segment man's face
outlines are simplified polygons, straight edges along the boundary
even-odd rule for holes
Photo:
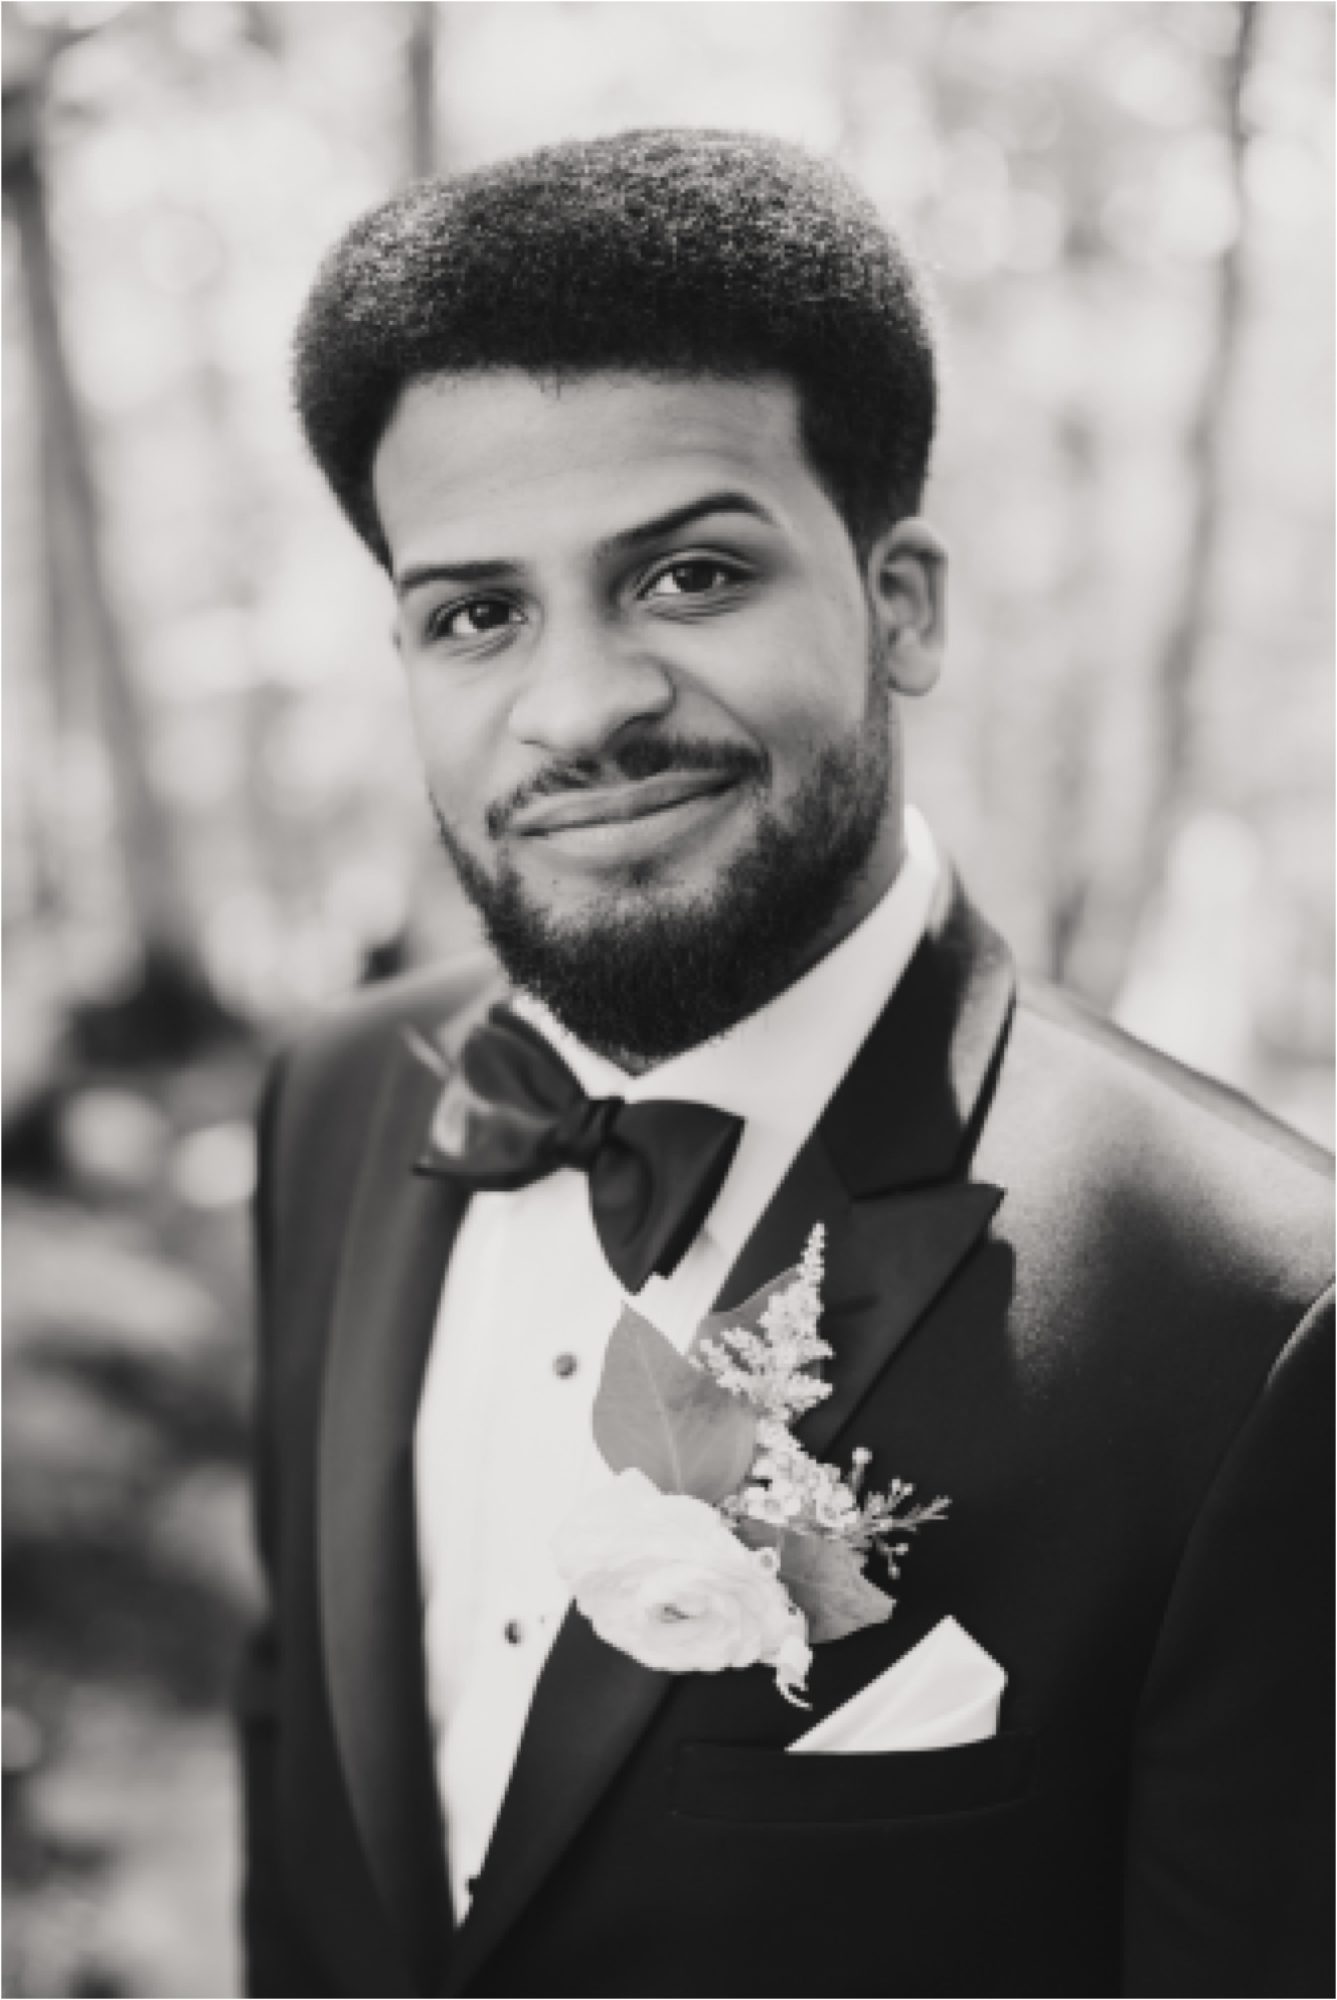
[[[878,899],[897,869],[901,836],[889,704],[865,582],[846,528],[803,455],[794,391],[781,381],[664,380],[610,373],[557,386],[516,371],[420,380],[407,388],[378,451],[373,478],[400,606],[398,634],[432,798],[447,846],[513,977],[539,991],[583,1038],[638,1062],[656,1060],[729,1025],[795,976]]]

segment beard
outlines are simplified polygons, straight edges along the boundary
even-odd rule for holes
[[[536,902],[508,855],[492,874],[462,842],[433,799],[440,835],[465,893],[479,912],[490,944],[512,982],[538,999],[584,1045],[627,1067],[648,1068],[722,1034],[775,997],[806,969],[858,886],[885,820],[891,771],[890,699],[879,679],[872,680],[866,718],[849,737],[820,751],[783,814],[766,801],[771,767],[763,753],[737,746],[658,736],[635,739],[606,756],[553,767],[487,816],[488,832],[497,839],[519,804],[615,777],[629,782],[672,770],[722,772],[752,792],[755,802],[752,834],[706,891],[686,895],[674,887],[671,861],[637,863],[584,913],[558,920]]]

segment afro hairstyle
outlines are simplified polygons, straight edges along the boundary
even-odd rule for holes
[[[549,146],[471,173],[417,182],[357,219],[323,262],[297,328],[294,394],[307,440],[340,505],[380,563],[391,566],[371,487],[374,456],[405,384],[434,375],[516,368],[556,381],[616,370],[669,378],[784,376],[797,389],[804,451],[862,555],[875,535],[919,505],[934,428],[935,380],[929,309],[915,269],[867,199],[838,170],[788,143],[750,134],[662,129]]]

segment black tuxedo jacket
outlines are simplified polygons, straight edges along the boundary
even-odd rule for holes
[[[915,1544],[891,1621],[815,1650],[809,1714],[785,1704],[766,1668],[676,1678],[645,1670],[570,1615],[545,1668],[470,1914],[453,1925],[426,1713],[412,1480],[413,1421],[446,1265],[466,1201],[449,1184],[413,1173],[440,1086],[407,1047],[404,1027],[464,1029],[496,987],[495,969],[477,959],[377,991],[307,1034],[276,1067],[262,1117],[259,1523],[272,1607],[243,1673],[250,1991],[264,1995],[1316,1995],[1328,1992],[1327,1520],[1329,1195],[1323,1157],[1249,1107],[1043,993],[1016,995],[1007,949],[952,890],[891,1001],[738,1261],[720,1302],[733,1305],[797,1258],[814,1220],[826,1222],[830,1397],[805,1417],[800,1435],[822,1457],[871,1446],[875,1473],[952,1496],[950,1519]],[[964,1747],[900,1754],[786,1757],[785,1746],[893,1663],[950,1613],[1009,1675],[997,1738]]]

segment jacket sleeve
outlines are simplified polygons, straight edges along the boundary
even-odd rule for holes
[[[273,1266],[274,1142],[284,1063],[279,1059],[272,1065],[261,1103],[258,1124],[258,1173],[254,1215],[258,1326],[253,1463],[255,1528],[265,1596],[264,1609],[246,1648],[236,1685],[236,1719],[240,1737],[243,1814],[242,1927],[247,1995],[260,1996],[318,1996],[329,1988],[285,1891],[277,1814],[280,1642],[274,1595],[277,1563],[270,1383],[271,1362],[270,1287]]]
[[[1128,1823],[1124,1993],[1141,1996],[1329,1996],[1333,1991],[1331,1891],[1331,1511],[1330,1488],[1332,1293],[1308,1313],[1286,1345],[1220,1468],[1185,1550],[1139,1711]]]

